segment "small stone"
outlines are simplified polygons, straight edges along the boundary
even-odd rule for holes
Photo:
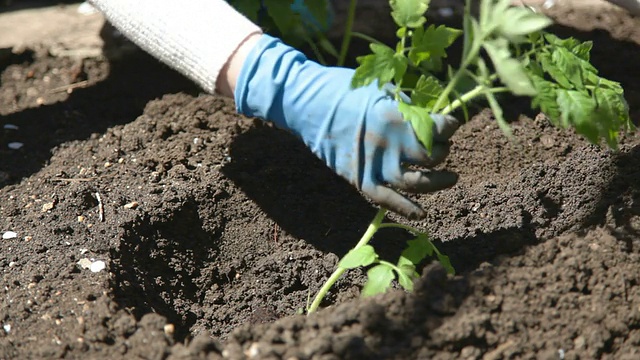
[[[90,270],[95,273],[99,272],[105,269],[106,267],[106,265],[104,261],[99,260],[94,262],[90,264]]]
[[[172,324],[168,324],[164,325],[164,333],[168,336],[173,336],[175,332],[175,326]]]
[[[105,168],[108,168],[112,166],[112,163],[110,162],[105,162],[104,165]]]
[[[139,203],[135,201],[128,203],[124,205],[124,208],[129,209],[134,209],[138,207]]]
[[[25,236],[24,239],[24,241],[28,242],[32,240],[34,238],[31,236]]]
[[[25,145],[21,142],[10,142],[9,144],[8,142],[8,147],[13,150],[17,150],[23,147]]]
[[[4,240],[13,239],[17,237],[17,233],[13,231],[7,231],[3,233],[2,238]]]
[[[84,222],[86,218],[83,216],[81,215],[77,217],[77,221],[80,222]]]
[[[9,324],[5,324],[4,323],[3,328],[6,333],[9,333],[11,330],[11,325]]]
[[[55,207],[55,203],[53,200],[52,202],[48,202],[42,205],[42,212],[46,212],[51,210]]]
[[[543,146],[548,149],[554,147],[555,145],[555,141],[552,136],[548,135],[543,135],[540,137],[540,141]]]
[[[78,266],[83,269],[87,269],[91,268],[92,264],[91,260],[90,260],[87,258],[82,258],[84,259],[80,259],[77,263]]]

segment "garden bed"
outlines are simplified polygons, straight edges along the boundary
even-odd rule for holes
[[[315,158],[297,139],[264,123],[236,115],[231,101],[201,93],[189,82],[139,51],[116,61],[58,57],[29,51],[3,59],[0,92],[0,232],[16,232],[16,237],[1,240],[0,359],[50,358],[91,359],[133,358],[380,359],[414,359],[591,358],[634,359],[640,356],[640,139],[635,134],[624,136],[619,153],[594,147],[572,133],[552,129],[542,114],[520,113],[517,103],[508,109],[517,142],[508,142],[486,109],[481,111],[455,135],[451,155],[444,166],[461,174],[458,186],[435,194],[413,197],[429,211],[426,220],[412,224],[428,231],[450,257],[459,275],[449,278],[440,266],[427,263],[412,295],[398,289],[364,301],[357,297],[365,278],[361,271],[349,271],[329,294],[323,310],[311,316],[296,315],[332,271],[338,259],[356,242],[377,209]],[[595,40],[592,61],[606,77],[622,82],[634,121],[640,119],[640,47],[632,42],[640,32],[637,19],[600,15],[599,19],[610,19],[615,39],[605,30],[580,33],[558,28],[558,32]],[[396,257],[407,235],[386,230],[373,241],[384,258]],[[555,10],[554,16],[579,22],[597,11],[586,9],[583,17]],[[17,150],[7,146],[16,142],[24,144]],[[77,264],[94,264],[93,270]]]

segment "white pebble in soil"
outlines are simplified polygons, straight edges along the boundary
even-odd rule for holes
[[[13,231],[7,231],[3,233],[2,238],[4,240],[13,239],[17,237],[17,233]]]
[[[104,261],[99,260],[94,262],[90,265],[90,270],[95,273],[99,272],[105,269],[106,267],[106,265]]]

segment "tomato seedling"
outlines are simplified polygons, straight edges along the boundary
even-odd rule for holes
[[[562,128],[573,128],[593,143],[599,143],[603,138],[611,148],[617,148],[619,131],[633,128],[622,88],[619,83],[603,78],[589,61],[592,42],[581,42],[573,38],[563,39],[542,30],[552,24],[551,19],[524,7],[510,7],[510,0],[481,0],[478,19],[470,16],[471,0],[466,0],[462,30],[443,26],[425,25],[429,0],[390,0],[391,14],[398,28],[396,34],[398,40],[395,49],[377,41],[370,43],[371,54],[357,58],[359,65],[352,80],[352,87],[366,86],[376,82],[380,88],[389,83],[394,83],[394,95],[405,120],[410,121],[420,141],[430,151],[432,143],[433,114],[448,114],[462,107],[467,118],[466,104],[478,98],[484,98],[488,103],[501,129],[510,137],[511,133],[496,94],[504,92],[531,98],[531,107],[546,114],[551,123]],[[337,268],[320,290],[307,310],[309,314],[317,310],[324,296],[346,270],[359,267],[371,266],[367,273],[368,279],[362,291],[363,297],[385,292],[395,278],[406,291],[413,291],[413,281],[419,276],[415,269],[423,259],[434,254],[449,273],[455,273],[448,258],[439,252],[426,233],[409,226],[393,223],[381,223],[387,211],[381,208],[360,241],[339,262]],[[377,230],[388,227],[402,228],[415,235],[396,263],[381,260],[369,242]],[[463,39],[462,59],[458,68],[447,67],[444,82],[435,75],[443,71],[448,49],[461,35]]]
[[[359,65],[352,80],[354,88],[376,83],[380,88],[392,82],[399,110],[406,121],[410,121],[418,138],[429,152],[432,145],[433,114],[449,114],[459,109],[463,110],[463,116],[468,120],[467,104],[479,98],[487,101],[501,129],[511,138],[511,131],[496,94],[504,93],[531,98],[531,108],[542,111],[553,125],[566,129],[572,128],[597,145],[603,140],[612,148],[616,149],[620,131],[634,129],[620,83],[601,77],[590,61],[591,42],[581,42],[573,38],[563,39],[544,31],[553,20],[526,7],[511,7],[511,0],[480,0],[479,17],[471,16],[471,0],[466,0],[462,29],[427,24],[426,13],[431,0],[390,0],[391,15],[397,27],[395,49],[367,35],[352,31],[358,0],[350,0],[345,30],[339,52],[322,34],[330,6],[327,0],[230,0],[232,4],[254,21],[262,20],[266,28],[273,27],[282,38],[294,46],[309,45],[320,63],[328,64],[324,55],[329,54],[336,58],[336,66],[344,65],[352,36],[369,41],[372,53],[358,58]],[[381,207],[360,240],[339,262],[336,269],[317,293],[306,313],[315,312],[330,289],[346,270],[369,266],[367,281],[362,291],[364,297],[388,291],[394,279],[407,291],[412,291],[414,282],[419,276],[416,268],[426,257],[435,255],[449,273],[455,273],[449,258],[438,251],[425,232],[410,226],[394,223],[383,223],[387,210]],[[378,230],[391,227],[403,229],[414,235],[396,263],[381,259],[369,242]],[[450,46],[462,36],[462,60],[457,68],[444,65]]]

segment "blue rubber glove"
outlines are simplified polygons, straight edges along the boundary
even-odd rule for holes
[[[460,125],[454,117],[434,116],[434,142],[431,157],[417,139],[409,122],[404,121],[397,109],[398,104],[387,91],[378,89],[377,84],[353,90],[350,85],[354,70],[343,68],[322,66],[308,59],[299,51],[268,35],[263,35],[246,59],[238,77],[234,96],[238,112],[251,117],[257,117],[273,121],[277,127],[293,132],[328,166],[382,206],[411,219],[423,218],[426,214],[418,205],[398,193],[394,188],[411,192],[430,192],[453,186],[457,180],[457,174],[444,171],[424,171],[409,170],[406,165],[411,164],[432,167],[443,161],[449,150],[449,138]]]

